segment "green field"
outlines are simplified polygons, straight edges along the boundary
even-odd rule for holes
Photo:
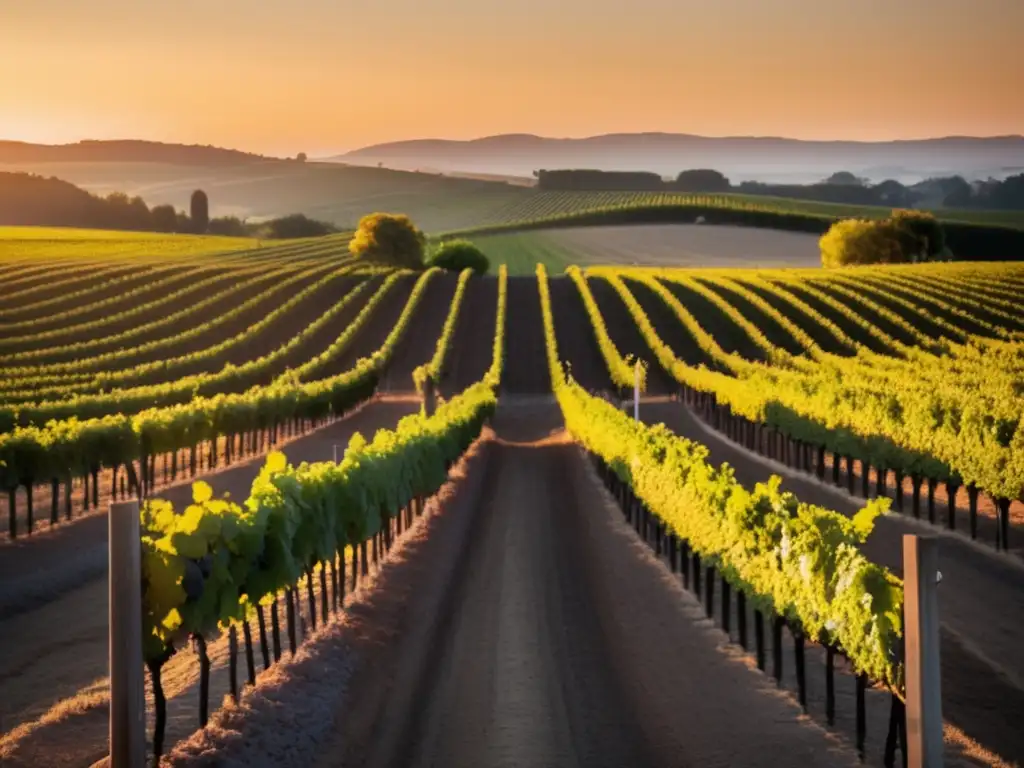
[[[812,234],[728,226],[672,224],[580,227],[478,236],[469,238],[484,251],[493,264],[505,263],[511,275],[533,275],[537,264],[544,264],[551,273],[560,273],[569,265],[626,265],[667,267],[819,267],[818,238]]]

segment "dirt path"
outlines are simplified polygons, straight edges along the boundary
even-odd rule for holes
[[[0,602],[3,630],[0,634],[0,734],[43,715],[54,703],[78,693],[107,674],[107,587],[106,574],[107,516],[100,515],[81,519],[46,536],[24,542],[24,549],[3,551]],[[374,401],[347,417],[284,446],[283,451],[291,462],[330,460],[336,443],[340,454],[356,431],[369,438],[378,428],[394,426],[401,417],[417,410],[420,404],[412,399]],[[227,492],[235,499],[244,500],[263,463],[263,456],[203,477],[218,495]],[[180,507],[191,502],[191,482],[171,486],[158,494]],[[20,556],[15,570],[14,555]]]
[[[393,356],[379,386],[380,391],[414,393],[415,389],[412,374],[416,367],[429,361],[432,357],[451,306],[451,302],[457,286],[458,276],[451,273],[444,273],[432,277],[417,306],[408,328],[397,345]]]
[[[510,277],[508,277],[505,352],[506,362],[502,382],[502,391],[515,394],[539,394],[551,392],[551,386],[546,357],[543,326],[537,280],[534,276]]]
[[[661,395],[677,391],[679,386],[665,370],[652,352],[621,298],[611,285],[603,279],[597,278],[588,281],[589,285],[606,325],[609,335],[623,357],[631,355],[647,363],[647,391],[651,394]]]
[[[600,350],[593,327],[580,294],[572,280],[566,277],[549,278],[549,286],[557,346],[563,362],[574,379],[593,391],[613,392],[614,387],[609,375],[607,366]]]
[[[942,638],[944,718],[977,742],[1009,760],[1024,760],[1024,731],[1019,725],[1024,717],[1024,658],[1020,653],[1024,640],[1024,570],[1019,563],[952,536],[940,537],[940,569],[944,577],[939,593]],[[716,464],[728,462],[739,481],[749,488],[776,473],[786,478],[784,486],[802,500],[852,515],[862,506],[862,502],[803,475],[768,465],[705,427],[678,402],[652,402],[641,405],[641,418],[648,423],[662,422],[679,435],[698,441],[710,448],[710,461]],[[892,514],[879,521],[864,549],[870,559],[902,573],[902,534],[939,533],[934,528],[918,525]]]
[[[638,302],[662,341],[668,345],[677,358],[692,366],[703,364],[713,368],[713,360],[702,351],[693,337],[666,303],[650,288],[642,282],[625,278],[623,282]]]
[[[450,397],[482,379],[492,363],[499,284],[496,276],[472,277],[466,287],[448,354],[445,374],[440,387],[443,396]],[[513,364],[510,358],[505,365]]]
[[[472,470],[470,480],[484,473],[477,503],[463,509],[465,532],[443,561],[405,562],[381,582],[404,596],[401,611],[393,605],[360,616],[364,630],[353,637],[360,650],[344,705],[336,713],[330,742],[318,750],[320,766],[696,766],[759,765],[769,753],[772,765],[854,765],[854,756],[745,664],[723,650],[721,638],[696,616],[692,599],[624,523],[578,448],[561,433],[558,408],[549,399],[515,406],[504,400],[494,423],[498,437],[485,466]],[[274,727],[264,720],[258,731]]]
[[[330,377],[351,369],[362,358],[369,357],[380,348],[394,327],[404,309],[416,283],[416,276],[408,275],[398,279],[390,288],[378,305],[373,309],[365,324],[339,356],[327,363],[316,372],[317,379]],[[369,295],[365,301],[371,300]]]

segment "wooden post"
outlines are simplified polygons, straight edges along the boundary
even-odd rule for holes
[[[940,645],[937,592],[939,576],[938,569],[938,541],[934,538],[907,534],[903,537],[904,583],[906,698],[906,714],[909,768],[941,768],[943,761],[943,727],[941,701]]]
[[[429,377],[424,381],[423,402],[424,413],[426,417],[432,416],[436,408],[436,395],[434,381]]]
[[[640,388],[641,366],[639,359],[635,362],[634,371],[634,420],[639,421],[639,406]]]
[[[140,517],[138,500],[111,504],[108,518],[109,534],[109,648],[110,704],[109,735],[111,768],[142,768],[145,764],[145,714],[142,645],[142,621]]]

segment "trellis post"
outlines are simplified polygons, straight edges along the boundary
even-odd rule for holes
[[[139,504],[137,500],[111,503],[108,517],[109,537],[109,649],[110,705],[109,734],[111,768],[142,768],[145,764],[145,716],[142,641],[141,549]]]
[[[943,728],[941,698],[940,644],[937,589],[941,576],[938,570],[938,542],[936,538],[908,534],[903,536],[904,580],[905,646],[907,755],[909,768],[940,768],[943,764]]]

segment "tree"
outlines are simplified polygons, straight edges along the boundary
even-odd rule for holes
[[[173,206],[166,204],[155,206],[151,211],[151,216],[154,229],[159,232],[174,232],[177,224],[177,214]]]
[[[693,169],[681,171],[678,175],[674,184],[677,190],[689,192],[727,192],[732,188],[729,179],[719,171],[711,169]]]
[[[888,179],[871,188],[881,204],[896,207],[906,207],[916,203],[916,195],[908,188],[896,180]]]
[[[911,250],[910,261],[924,261],[933,260],[942,256],[946,249],[945,232],[940,222],[929,212],[914,210],[894,210],[890,221],[909,235],[910,240],[906,246]]]
[[[296,158],[297,162],[303,163],[307,161],[307,156],[305,152],[301,152],[297,154]]]
[[[180,233],[187,233],[192,231],[193,225],[187,214],[183,211],[178,211],[176,214],[176,222],[174,231]]]
[[[838,171],[829,176],[823,183],[832,185],[849,186],[866,186],[867,180],[859,177],[848,171]]]
[[[887,263],[900,263],[907,260],[904,251],[904,240],[899,230],[886,221],[848,219],[835,222],[819,242],[823,267],[830,268],[857,265]]]
[[[209,203],[208,198],[205,192],[201,190],[197,190],[192,193],[190,204],[190,216],[194,232],[201,235],[207,231],[209,224]]]
[[[890,218],[879,220],[848,219],[836,222],[819,241],[823,267],[836,267],[866,264],[908,263],[952,258],[951,252],[946,248],[944,231],[940,223],[929,213],[920,211],[896,210]]]
[[[473,269],[476,274],[485,274],[489,268],[489,260],[479,247],[467,240],[451,240],[443,243],[437,248],[430,260],[430,266],[436,266],[447,270],[460,272],[467,268]]]
[[[422,269],[423,263],[425,236],[406,215],[381,213],[372,213],[361,218],[357,231],[349,244],[350,253],[357,258],[407,268]]]
[[[248,235],[245,223],[237,217],[231,216],[225,216],[211,219],[208,226],[208,233],[214,235],[241,237]]]
[[[260,232],[263,237],[275,239],[316,237],[334,233],[338,231],[332,224],[311,219],[302,214],[293,214],[274,219],[265,223]]]

